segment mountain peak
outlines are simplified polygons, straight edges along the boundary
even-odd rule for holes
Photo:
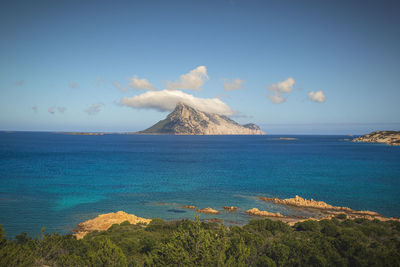
[[[265,134],[256,124],[247,124],[243,126],[228,118],[228,117],[216,114],[210,114],[199,110],[190,106],[183,102],[179,102],[173,111],[168,115],[166,119],[160,121],[151,127],[139,133],[148,134],[163,134],[186,135],[260,135]]]

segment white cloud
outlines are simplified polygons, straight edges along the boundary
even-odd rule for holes
[[[137,75],[134,75],[131,79],[130,77],[129,86],[132,88],[142,89],[149,90],[156,90],[158,89],[154,86],[146,79],[145,78],[141,79],[138,78]]]
[[[207,68],[204,66],[199,66],[194,69],[189,72],[189,73],[181,75],[179,80],[174,82],[168,81],[167,82],[167,89],[171,90],[184,89],[201,90],[201,87],[209,78],[207,74]]]
[[[272,103],[278,104],[282,103],[286,101],[286,96],[285,98],[282,94],[284,93],[289,94],[292,90],[295,83],[294,79],[290,77],[285,80],[284,81],[273,84],[269,87],[269,91],[273,92],[272,93],[272,94],[268,96]]]
[[[101,111],[101,108],[105,105],[102,103],[94,103],[96,104],[92,104],[88,109],[84,110],[84,111],[90,115],[95,115]]]
[[[127,89],[121,86],[121,84],[115,81],[114,80],[113,85],[122,92],[126,92],[127,90]]]
[[[238,78],[237,78],[230,81],[224,81],[224,87],[226,91],[232,90],[236,90],[244,88],[243,87],[243,85],[245,81]]]
[[[279,104],[285,102],[286,100],[287,99],[280,94],[278,94],[276,93],[272,95],[268,95],[268,97],[271,101],[271,102],[275,104]]]
[[[321,103],[325,102],[326,98],[326,97],[322,90],[316,92],[312,91],[308,92],[308,96],[310,100],[316,102]]]
[[[121,100],[121,104],[128,107],[140,109],[144,108],[153,109],[160,111],[172,111],[176,106],[180,102],[181,102],[205,112],[218,114],[230,116],[236,113],[224,102],[217,98],[199,98],[181,91],[175,90],[162,90],[160,91],[150,91],[130,98],[124,97]]]
[[[48,112],[53,115],[58,111],[60,113],[64,113],[67,109],[66,107],[62,107],[52,106],[53,107],[49,107]],[[31,108],[36,112],[37,112],[38,108],[35,106]]]
[[[73,82],[69,84],[69,87],[74,89],[79,88],[79,86],[77,82]]]

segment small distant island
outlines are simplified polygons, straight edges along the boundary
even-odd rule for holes
[[[400,145],[400,131],[377,131],[361,136],[352,140],[354,142],[358,142],[377,143],[382,143],[390,145]]]
[[[160,121],[144,131],[138,132],[140,134],[160,134],[183,135],[264,135],[265,133],[256,125],[251,123],[243,125],[241,125],[226,116],[215,114],[207,113],[194,108],[180,101],[175,108],[167,117],[166,119]]]

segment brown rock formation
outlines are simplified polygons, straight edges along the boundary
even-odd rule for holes
[[[192,107],[182,102],[177,104],[173,112],[168,115],[166,119],[160,121],[146,130],[139,132],[141,134],[162,134],[185,135],[264,135],[265,133],[256,125],[251,123],[243,125],[241,125],[229,118],[223,115],[208,113]]]
[[[217,214],[221,212],[218,211],[213,209],[208,207],[209,208],[205,208],[198,210],[196,210],[196,212],[210,214]]]
[[[238,208],[234,206],[224,206],[223,209],[230,212],[235,212]]]
[[[183,205],[180,207],[190,209],[196,209],[196,207],[195,206],[187,205]]]
[[[364,135],[357,138],[353,139],[354,142],[358,142],[377,143],[382,143],[390,145],[400,145],[400,131],[377,131],[369,134]]]
[[[102,214],[93,219],[83,222],[78,224],[74,236],[78,239],[80,239],[90,232],[97,230],[100,231],[104,231],[111,227],[114,224],[119,224],[125,221],[129,221],[131,224],[135,224],[142,223],[146,224],[150,223],[151,219],[147,219],[143,218],[130,214],[128,214],[122,211],[119,211],[115,213]]]
[[[246,211],[247,214],[252,215],[258,216],[271,217],[286,217],[281,214],[279,213],[274,213],[266,211],[260,211],[259,209],[255,208],[254,208]]]
[[[296,197],[294,198],[285,199],[261,197],[259,198],[267,202],[272,202],[276,204],[278,204],[292,206],[304,208],[313,208],[326,210],[330,210],[343,211],[349,212],[353,211],[350,208],[346,207],[339,207],[333,206],[322,201],[316,201],[312,199],[308,200],[303,198],[296,195]]]

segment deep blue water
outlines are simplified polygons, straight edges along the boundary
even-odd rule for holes
[[[219,215],[200,215],[204,218],[218,217],[232,222],[245,223],[249,218],[243,211],[253,207],[289,215],[302,215],[302,211],[278,206],[258,200],[256,196],[269,196],[285,198],[297,195],[324,201],[333,205],[344,206],[359,210],[373,210],[388,216],[400,216],[400,147],[375,144],[366,144],[343,141],[346,136],[295,136],[299,140],[279,140],[279,136],[180,136],[126,135],[81,136],[47,133],[16,132],[12,133],[0,132],[0,221],[10,238],[23,231],[33,235],[39,233],[42,226],[46,227],[48,232],[68,233],[80,222],[91,218],[99,214],[121,210],[143,217],[169,219],[194,218],[194,211],[181,209],[179,205],[192,205],[219,209],[226,205],[237,205],[242,211],[233,214],[223,213]],[[168,205],[153,205],[158,202],[164,202]]]

